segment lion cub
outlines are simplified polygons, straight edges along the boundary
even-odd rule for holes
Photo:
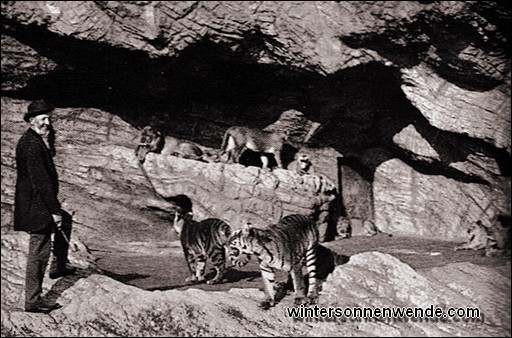
[[[311,175],[315,174],[313,166],[311,161],[308,155],[304,153],[297,153],[294,160],[288,165],[287,169],[291,171],[295,172],[302,176],[307,174]]]

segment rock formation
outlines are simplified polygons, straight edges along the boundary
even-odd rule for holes
[[[87,236],[93,241],[107,235],[115,240],[137,240],[136,232],[146,228],[153,228],[148,233],[139,235],[147,239],[155,239],[165,233],[166,224],[173,216],[167,213],[173,210],[173,205],[165,201],[166,197],[185,194],[193,200],[196,217],[201,220],[210,217],[222,218],[236,229],[247,221],[264,226],[277,221],[284,215],[292,213],[302,213],[317,217],[319,227],[327,229],[327,211],[336,191],[335,185],[324,177],[309,175],[302,177],[290,171],[275,169],[270,173],[256,167],[246,167],[240,164],[208,163],[157,154],[149,153],[143,166],[138,163],[134,152],[138,139],[137,130],[116,117],[99,110],[58,109],[53,115],[54,124],[56,131],[56,147],[59,155],[55,159],[63,186],[61,194],[64,206],[69,208]],[[2,145],[3,157],[13,160],[15,150],[13,146],[24,130],[22,118],[27,103],[18,101],[14,104],[7,103],[7,99],[2,99],[2,126],[3,132]],[[3,187],[6,218],[11,218],[14,195],[14,162],[3,164],[2,176],[11,178]],[[157,221],[154,215],[148,219],[142,210],[158,210],[163,218]],[[2,226],[13,225],[9,221]]]
[[[318,302],[319,306],[344,309],[357,307],[366,308],[414,308],[429,309],[432,305],[446,311],[450,307],[479,309],[479,318],[433,319],[387,319],[323,318],[303,321],[295,320],[287,316],[287,307],[293,306],[293,299],[289,294],[271,310],[263,311],[257,306],[263,295],[263,291],[255,289],[232,289],[226,292],[191,289],[187,290],[147,291],[121,283],[103,275],[92,273],[45,285],[51,291],[50,295],[58,300],[64,307],[46,316],[27,313],[18,310],[2,311],[2,331],[11,335],[20,336],[42,335],[47,336],[139,336],[143,335],[166,336],[203,336],[258,335],[270,336],[297,335],[360,335],[385,332],[395,335],[432,336],[460,334],[465,335],[501,336],[510,334],[510,308],[506,306],[510,293],[510,278],[502,276],[494,270],[467,263],[456,263],[421,274],[392,256],[376,252],[369,252],[352,256],[349,262],[336,268],[323,285]],[[24,281],[20,276],[15,274],[9,279],[2,279],[2,289],[11,291],[8,296],[9,304],[16,303],[12,296],[19,294]],[[23,261],[14,250],[7,250],[2,246],[2,259],[14,265]]]
[[[161,197],[185,192],[195,201],[197,218],[223,215],[236,225],[248,219],[261,225],[289,212],[319,212],[319,224],[323,227],[339,215],[373,221],[380,230],[397,235],[419,236],[463,241],[468,225],[478,220],[490,227],[498,216],[510,216],[510,120],[510,8],[497,2],[454,1],[376,2],[231,2],[3,1],[1,5],[2,25],[2,127],[2,232],[23,247],[22,234],[11,234],[15,173],[14,146],[26,126],[21,120],[30,100],[44,98],[56,105],[54,122],[57,132],[57,165],[61,182],[61,199],[66,210],[75,212],[75,236],[91,250],[122,250],[128,242],[176,241],[176,235],[169,231],[171,205]],[[121,334],[174,333],[194,335],[227,333],[216,326],[189,328],[190,319],[205,315],[178,292],[141,294],[145,309],[117,313],[110,323],[120,319],[151,326],[104,327],[110,296],[86,294],[89,287],[102,283],[104,293],[116,298],[135,291],[103,276],[95,275],[82,279],[60,296],[71,302],[56,316],[70,324],[61,330],[49,318],[42,327],[18,325],[29,316],[23,313],[2,311],[2,328],[16,334]],[[166,135],[192,141],[206,148],[219,148],[223,133],[229,126],[242,125],[264,129],[285,128],[292,130],[292,141],[286,157],[291,161],[293,150],[307,151],[319,176],[299,177],[281,169],[265,172],[254,166],[203,163],[150,154],[142,168],[133,156],[140,128],[149,124],[159,127]],[[288,322],[285,329],[258,312],[228,305],[221,312],[225,320],[239,323],[241,317],[258,319],[266,325],[245,324],[247,334],[284,332],[308,334],[310,326]],[[498,335],[511,328],[496,318],[511,315],[496,310],[478,330],[484,335]],[[446,326],[433,324],[423,328],[415,324],[396,334],[451,335]],[[72,295],[88,300],[91,317],[73,317],[77,306]],[[482,270],[465,267],[450,267],[462,276],[481,281]],[[347,326],[375,334],[385,323],[367,323]],[[346,332],[338,324],[316,325],[317,332]],[[211,305],[223,297],[239,301],[240,291],[214,295]],[[324,194],[324,182],[333,182],[339,195]],[[364,267],[357,280],[369,280],[373,269]],[[155,313],[174,315],[178,321],[164,322]],[[9,282],[3,271],[15,271],[2,263],[2,287]],[[459,334],[475,334],[461,324],[456,329]],[[188,295],[204,299],[200,291],[188,291]],[[369,255],[382,261],[385,266],[395,261]],[[159,296],[171,301],[157,306]],[[403,304],[420,304],[411,298]]]

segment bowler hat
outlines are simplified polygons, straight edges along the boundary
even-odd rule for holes
[[[29,119],[38,115],[45,114],[50,112],[54,110],[54,107],[49,104],[44,100],[36,100],[31,103],[28,107],[28,111],[24,116],[24,121],[29,122]]]

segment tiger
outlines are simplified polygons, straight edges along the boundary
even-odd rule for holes
[[[193,220],[192,205],[189,198],[184,195],[177,195],[174,200],[186,200],[188,206],[184,208],[180,207],[175,210],[174,215],[173,226],[176,232],[179,236],[184,254],[191,276],[186,278],[185,282],[188,284],[202,283],[206,280],[205,273],[206,262],[209,258],[214,268],[216,273],[214,277],[206,281],[208,285],[221,283],[227,268],[226,263],[226,255],[227,249],[226,245],[231,234],[231,227],[225,222],[217,218],[209,218],[198,222]],[[238,257],[239,264],[245,264],[243,257]]]
[[[276,294],[274,269],[282,270],[288,272],[292,279],[294,290],[294,304],[304,304],[316,302],[317,294],[317,285],[316,268],[317,252],[319,244],[319,236],[317,228],[311,218],[303,215],[294,214],[283,217],[277,224],[271,225],[263,230],[247,224],[241,229],[234,232],[231,236],[228,244],[229,248],[228,257],[232,264],[242,257],[249,259],[253,255],[258,257],[265,291],[265,297],[259,304],[265,311],[276,304]],[[302,269],[305,262],[308,274],[308,290],[307,299],[305,299]]]
[[[262,153],[272,153],[274,156],[278,167],[283,168],[281,157],[281,152],[285,141],[288,141],[288,133],[281,131],[266,131],[258,129],[238,126],[232,126],[226,130],[223,139],[221,146],[221,151],[227,155],[227,163],[239,163],[240,158],[244,151],[248,149],[260,154],[260,157],[264,168],[268,168],[268,158]]]
[[[510,233],[510,218],[507,225],[506,217],[500,215],[491,222],[492,226],[487,227],[479,220],[472,222],[468,228],[467,232],[469,236],[469,241],[455,247],[454,251],[463,250],[484,250],[483,254],[487,257],[498,256],[508,256],[511,254]]]
[[[455,251],[462,250],[479,250],[487,248],[489,241],[489,239],[486,228],[480,220],[475,221],[477,222],[471,222],[467,230],[469,237],[469,241],[466,242],[454,248]]]
[[[489,257],[494,256],[511,256],[512,252],[511,251],[512,247],[511,238],[512,229],[511,224],[511,218],[509,215],[505,215],[497,215],[493,221],[493,226],[487,230],[489,241],[488,245],[485,252],[485,256]]]

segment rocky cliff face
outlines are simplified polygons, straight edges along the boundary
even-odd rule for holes
[[[372,2],[368,3],[320,2],[289,3],[163,2],[120,3],[114,2],[3,2],[2,7],[4,33],[2,37],[3,93],[20,98],[46,97],[62,107],[96,107],[112,113],[138,128],[149,123],[160,125],[169,135],[191,139],[206,146],[219,147],[223,131],[230,125],[242,124],[262,128],[276,121],[283,111],[295,108],[320,127],[318,133],[301,146],[314,146],[316,167],[333,182],[339,182],[344,171],[335,169],[346,164],[367,182],[345,187],[341,207],[349,216],[375,220],[380,228],[390,232],[418,234],[459,240],[466,227],[478,219],[490,226],[499,214],[509,215],[510,169],[510,61],[507,47],[510,10],[496,3],[460,2]],[[436,176],[453,180],[454,197],[435,194],[440,185]],[[439,232],[416,220],[424,218],[427,213],[448,230]],[[459,199],[461,205],[440,212],[435,204],[446,205],[449,198]],[[423,188],[405,183],[416,175],[427,186]],[[412,170],[404,177],[402,166],[386,162],[395,158]],[[412,195],[424,194],[419,189],[428,191],[422,199],[410,199]],[[330,161],[325,161],[325,147],[331,148]],[[475,200],[483,200],[468,214]],[[342,164],[333,157],[345,157]]]
[[[56,149],[59,154],[55,159],[62,184],[60,195],[64,208],[73,214],[79,231],[94,244],[103,245],[102,237],[107,236],[114,241],[156,240],[163,235],[168,235],[175,206],[164,199],[181,193],[190,196],[197,220],[212,217],[222,218],[236,230],[248,221],[261,227],[276,222],[283,216],[294,212],[315,216],[324,238],[328,223],[328,211],[335,196],[336,186],[325,177],[313,175],[300,176],[296,173],[283,169],[265,170],[252,166],[246,167],[240,164],[209,163],[150,153],[142,166],[136,159],[135,148],[139,141],[139,131],[114,115],[95,109],[58,109],[52,116],[56,134]],[[2,98],[2,155],[5,160],[2,167],[2,177],[6,179],[3,188],[3,213],[7,222],[2,225],[9,228],[12,224],[12,213],[15,180],[14,145],[27,126],[21,121],[28,102],[11,100]]]
[[[5,1],[1,3],[2,25],[2,231],[10,233],[15,174],[14,145],[25,128],[22,117],[30,100],[44,98],[55,104],[58,154],[56,159],[62,187],[63,206],[74,213],[76,235],[89,247],[121,250],[127,241],[175,241],[175,235],[168,231],[170,205],[160,197],[184,192],[194,200],[198,217],[226,217],[235,224],[248,218],[257,223],[271,222],[284,213],[322,211],[322,225],[341,215],[373,220],[381,230],[395,234],[465,241],[467,227],[478,220],[490,227],[499,215],[510,216],[510,76],[510,8],[495,2],[195,2]],[[142,168],[133,154],[141,127],[150,124],[160,127],[166,135],[192,140],[205,147],[219,148],[224,131],[233,124],[262,128],[291,128],[282,113],[296,112],[290,147],[284,156],[288,164],[298,149],[310,154],[318,177],[301,177],[286,170],[265,171],[239,165],[207,164],[150,154]],[[340,196],[327,194],[319,188],[319,177],[334,184]]]

